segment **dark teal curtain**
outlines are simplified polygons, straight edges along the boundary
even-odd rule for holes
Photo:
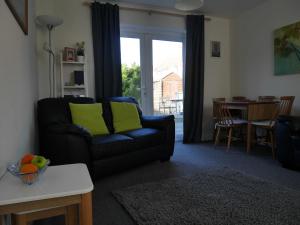
[[[94,56],[95,78],[95,90],[96,100],[101,99],[109,97],[118,96],[122,96],[122,87],[121,64],[120,39],[119,8],[117,5],[108,4],[102,4],[98,2],[94,2],[91,7],[92,17],[92,30],[93,42]]]
[[[185,78],[184,101],[184,128],[183,143],[196,143],[201,142],[202,138],[202,124],[203,112],[204,78],[204,16],[192,15],[188,15],[186,19],[186,65]]]

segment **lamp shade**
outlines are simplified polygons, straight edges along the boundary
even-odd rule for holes
[[[48,26],[55,27],[60,25],[64,22],[63,21],[61,18],[52,16],[50,15],[39,15],[41,16],[37,16],[36,20],[37,24],[41,25],[42,26]]]
[[[190,11],[198,9],[202,7],[204,2],[204,0],[176,0],[175,4],[175,8],[179,10],[186,11]]]

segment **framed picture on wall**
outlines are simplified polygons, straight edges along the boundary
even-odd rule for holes
[[[64,61],[75,61],[76,57],[76,49],[74,48],[65,47],[64,50]]]
[[[300,74],[300,21],[280,28],[274,31],[274,67],[275,65],[274,71],[276,76],[288,75],[295,74]]]
[[[211,41],[211,57],[221,57],[221,42],[217,41]]]
[[[26,36],[28,33],[28,0],[5,0],[5,1],[12,13],[18,23]]]

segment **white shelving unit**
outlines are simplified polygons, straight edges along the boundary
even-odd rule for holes
[[[77,96],[83,96],[88,97],[88,88],[87,69],[87,63],[86,61],[82,62],[70,61],[64,61],[63,58],[63,54],[60,54],[60,66],[61,86],[61,96],[63,97],[68,95]],[[84,80],[84,84],[79,84],[81,85],[75,84],[74,73],[74,71],[83,71]]]

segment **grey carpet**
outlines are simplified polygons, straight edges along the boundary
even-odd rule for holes
[[[167,179],[159,182],[155,182],[137,185],[113,192],[114,195],[139,225],[229,225],[293,225],[299,225],[300,217],[300,192],[267,182],[254,177],[245,175],[237,171],[226,169],[218,169],[216,170],[201,170],[197,175],[186,177]]]
[[[165,179],[193,175],[204,169],[222,167],[226,166],[245,173],[259,177],[265,180],[297,190],[300,190],[300,172],[282,168],[278,162],[272,159],[270,149],[266,148],[254,148],[251,152],[251,154],[247,154],[244,146],[234,142],[231,148],[227,153],[225,145],[221,145],[216,148],[210,143],[187,145],[178,142],[175,146],[175,152],[170,162],[161,163],[155,162],[103,178],[95,182],[95,189],[93,195],[93,213],[95,225],[137,225],[127,212],[112,195],[111,191],[120,189],[143,183],[160,181]],[[40,221],[39,225],[65,225],[61,218],[45,221]]]

